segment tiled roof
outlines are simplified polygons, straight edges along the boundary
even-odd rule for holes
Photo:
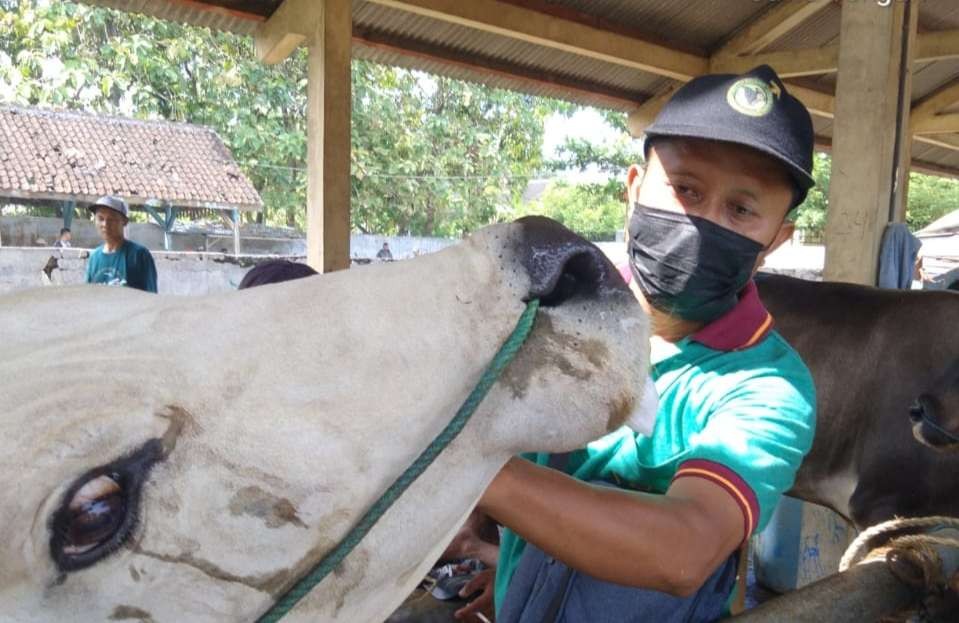
[[[89,203],[106,194],[121,196],[132,206],[141,205],[151,199],[161,199],[180,207],[252,210],[262,209],[262,202],[256,190],[234,161],[229,151],[214,131],[202,126],[162,121],[145,121],[75,112],[65,112],[0,106],[0,197],[35,199],[70,200]]]

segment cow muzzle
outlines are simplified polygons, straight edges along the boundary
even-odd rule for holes
[[[601,297],[607,292],[627,290],[627,286],[613,265],[599,248],[551,219],[537,216],[520,218],[517,222],[523,226],[521,240],[517,252],[530,277],[530,291],[526,300],[539,298],[544,307],[557,306],[568,300],[578,297]]]

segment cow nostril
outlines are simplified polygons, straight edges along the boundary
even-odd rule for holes
[[[519,254],[530,278],[530,290],[527,298],[539,298],[543,306],[557,306],[574,297],[594,295],[608,288],[626,288],[617,271],[599,248],[552,220],[542,217],[526,217],[516,222],[522,225],[522,234]]]
[[[913,422],[918,422],[922,420],[924,416],[924,410],[920,402],[917,401],[911,405],[909,409],[909,413],[910,417]]]
[[[555,306],[578,296],[587,296],[596,292],[605,279],[607,272],[597,259],[588,253],[581,253],[570,258],[564,264],[552,290],[540,296],[541,305],[546,307]]]

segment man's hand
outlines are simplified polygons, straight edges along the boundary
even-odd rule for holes
[[[498,534],[495,523],[487,516],[478,511],[474,510],[456,535],[441,556],[440,560],[452,560],[470,558],[474,558],[491,567],[497,565],[498,553]]]
[[[478,615],[485,617],[487,621],[491,621],[493,617],[493,603],[495,579],[495,568],[488,568],[479,572],[468,582],[464,585],[460,592],[460,597],[467,597],[480,590],[479,595],[453,614],[457,620],[474,622],[483,621]]]

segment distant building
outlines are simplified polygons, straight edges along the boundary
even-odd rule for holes
[[[261,211],[263,203],[255,188],[236,163],[222,140],[212,129],[192,124],[161,121],[147,121],[77,112],[54,111],[34,108],[0,107],[0,200],[55,206],[63,209],[64,227],[69,227],[76,208],[90,204],[102,195],[120,196],[134,209],[145,209],[168,234],[179,216],[225,216],[233,225],[237,225],[239,211]]]
[[[938,219],[915,234],[922,242],[920,255],[927,280],[925,287],[940,288],[947,288],[959,279],[959,210],[955,210]]]

